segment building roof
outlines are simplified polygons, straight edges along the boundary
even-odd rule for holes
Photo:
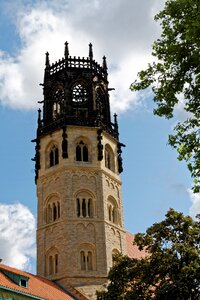
[[[139,259],[143,258],[147,256],[147,252],[144,250],[140,251],[137,246],[138,245],[133,245],[135,235],[132,234],[128,232],[126,232],[126,238],[127,250],[127,254],[130,258],[134,258]]]
[[[62,300],[87,299],[82,295],[76,290],[74,289],[65,290],[54,282],[40,276],[36,275],[26,272],[7,266],[3,264],[0,264],[0,289],[5,288],[11,292],[15,292],[24,294],[29,295],[35,297],[39,299],[52,300]],[[134,235],[126,231],[127,255],[132,258],[136,258],[139,259],[145,257],[147,254],[146,250],[140,251],[136,245],[133,245]],[[21,286],[10,279],[8,275],[9,273],[15,276],[19,276],[23,277],[28,278],[28,283],[27,287]]]
[[[18,270],[14,268],[12,268],[3,264],[0,264],[0,288],[3,287],[11,291],[15,292],[19,292],[43,299],[54,300],[70,300],[79,299],[77,298],[72,296],[66,292],[60,287],[55,283],[51,281],[40,276]],[[13,281],[7,276],[4,274],[7,272],[12,273],[12,274],[20,276],[28,277],[28,284],[27,288],[25,287],[20,286]]]

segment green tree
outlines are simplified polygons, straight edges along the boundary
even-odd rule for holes
[[[154,62],[148,65],[147,69],[138,73],[138,80],[131,84],[131,89],[136,91],[145,89],[150,86],[154,94],[154,100],[158,107],[153,111],[157,115],[172,119],[175,106],[179,103],[181,99],[184,110],[188,112],[188,116],[187,120],[178,123],[174,129],[174,135],[169,135],[169,144],[178,150],[178,160],[186,160],[189,169],[194,180],[194,192],[200,192],[200,98],[200,7],[200,0],[167,0],[163,10],[155,16],[155,20],[160,23],[162,30],[161,36],[153,43],[152,50],[152,54],[156,59]]]
[[[122,299],[141,300],[200,300],[200,224],[199,217],[196,222],[195,220],[171,209],[167,213],[165,219],[159,223],[154,224],[148,228],[145,234],[138,233],[135,237],[135,243],[141,250],[146,249],[147,253],[147,257],[140,259],[132,259],[126,256],[118,256],[116,263],[109,273],[109,284],[107,288],[107,292],[98,293],[97,300],[118,300]]]

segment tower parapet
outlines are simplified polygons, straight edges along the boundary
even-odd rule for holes
[[[89,44],[89,55],[87,58],[83,57],[82,58],[69,56],[68,42],[65,42],[65,56],[57,62],[50,64],[49,53],[46,53],[46,63],[43,87],[44,96],[43,107],[43,119],[39,128],[39,135],[41,136],[59,128],[66,125],[73,125],[95,127],[99,127],[111,134],[114,138],[118,138],[118,131],[114,123],[111,122],[110,113],[109,93],[107,77],[107,65],[105,55],[103,58],[103,62],[102,66],[93,59],[93,55],[92,44]]]

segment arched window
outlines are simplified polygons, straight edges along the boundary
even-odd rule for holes
[[[58,164],[59,162],[59,153],[58,149],[55,145],[50,149],[49,158],[49,166],[51,167]]]
[[[107,144],[105,147],[105,165],[106,167],[114,172],[115,170],[114,155],[112,148]]]
[[[45,217],[45,222],[48,223],[54,222],[59,220],[60,218],[60,202],[57,195],[51,195],[53,196],[49,196],[47,202],[46,200],[45,209],[44,215]]]
[[[113,197],[109,197],[108,200],[108,220],[113,223],[118,225],[119,223],[119,209],[117,203],[117,202]]]
[[[52,248],[47,252],[46,257],[47,260],[46,269],[47,267],[46,271],[47,275],[51,275],[50,276],[57,274],[59,270],[59,254],[56,248],[54,247]]]
[[[86,144],[81,140],[76,146],[76,161],[79,161],[88,162],[88,148],[87,144]]]
[[[94,201],[91,195],[88,193],[84,191],[79,193],[78,194],[76,198],[76,213],[77,217],[86,218],[93,218],[94,216]]]
[[[74,85],[72,89],[72,100],[73,114],[78,117],[83,118],[87,118],[88,116],[88,94],[86,89],[83,83],[78,83]]]
[[[53,118],[54,120],[60,116],[61,115],[61,111],[64,101],[65,98],[64,93],[64,89],[62,85],[56,85],[58,86],[54,87],[53,96],[53,108],[52,106]]]
[[[83,244],[78,248],[80,249],[79,253],[80,269],[82,271],[91,271],[95,270],[95,249],[94,245],[90,244]]]
[[[91,217],[89,218],[93,217],[93,210],[92,199],[88,198],[87,199],[79,197],[76,201],[77,201],[77,216],[80,217],[86,218],[87,217]]]

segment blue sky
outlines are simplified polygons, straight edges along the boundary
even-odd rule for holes
[[[137,72],[146,65],[148,61],[153,61],[150,55],[152,41],[159,36],[160,28],[153,20],[153,15],[162,8],[165,1],[157,0],[142,1],[138,0],[100,0],[17,1],[8,1],[0,0],[0,129],[1,143],[0,152],[1,174],[0,203],[0,257],[6,263],[21,268],[35,270],[34,264],[35,258],[34,237],[36,212],[37,208],[36,189],[34,182],[34,163],[30,160],[34,155],[34,145],[30,141],[35,138],[38,101],[42,99],[42,90],[39,84],[43,80],[44,58],[44,53],[49,50],[51,62],[62,57],[64,49],[64,42],[69,40],[70,54],[80,56],[88,56],[88,43],[93,42],[94,55],[95,59],[100,62],[104,54],[107,56],[110,86],[116,88],[111,94],[111,101],[112,113],[117,112],[119,119],[120,139],[127,147],[123,149],[124,171],[121,177],[123,182],[123,198],[125,225],[127,230],[133,233],[142,232],[153,223],[161,220],[170,207],[188,214],[200,213],[200,202],[199,195],[193,196],[190,191],[192,180],[185,164],[177,161],[176,152],[167,145],[167,137],[176,122],[185,116],[181,104],[177,106],[174,120],[166,120],[153,115],[153,106],[152,95],[149,90],[142,93],[134,93],[129,90],[130,83],[136,78]]]

